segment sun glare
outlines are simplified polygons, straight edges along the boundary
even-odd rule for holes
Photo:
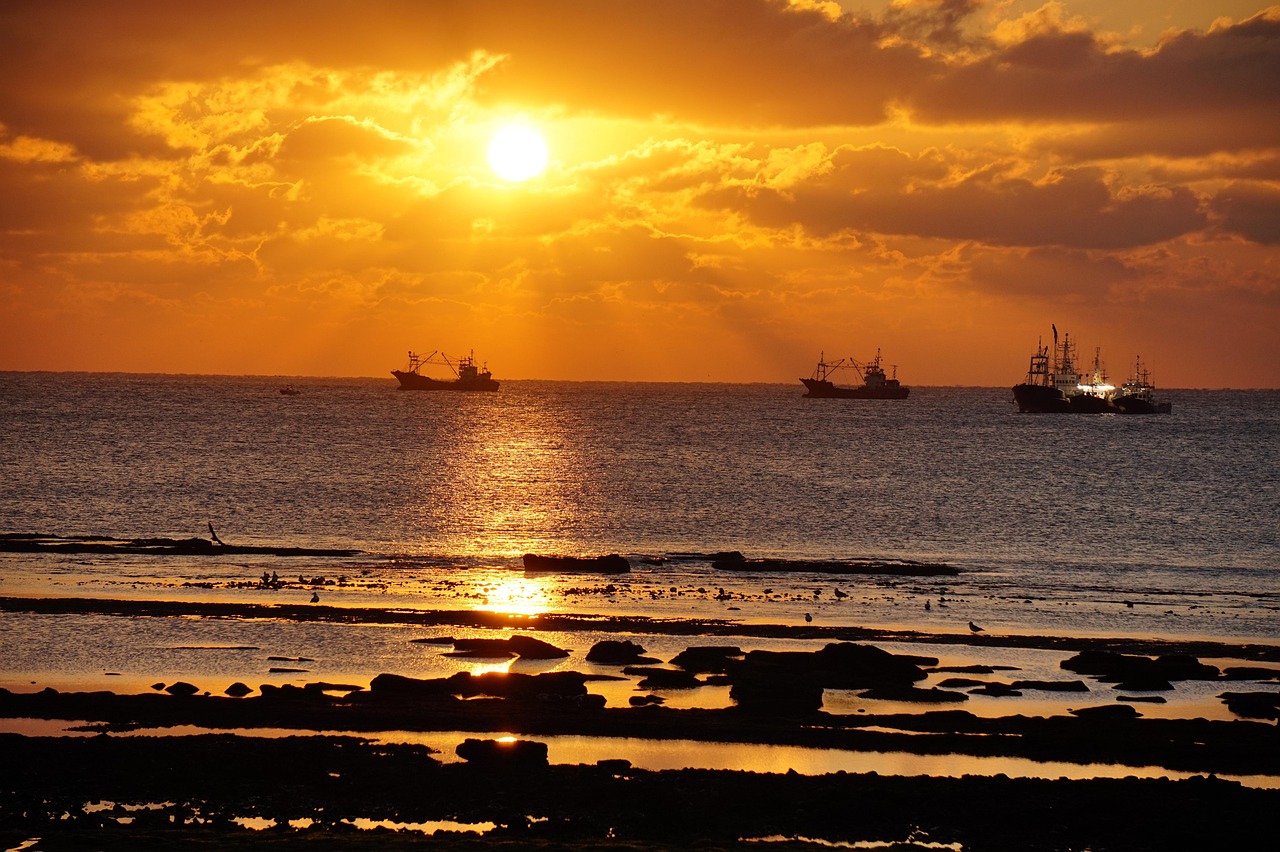
[[[537,176],[545,169],[548,159],[548,152],[542,136],[536,129],[524,124],[512,124],[499,129],[492,138],[487,151],[489,165],[495,174],[507,181],[518,182]]]

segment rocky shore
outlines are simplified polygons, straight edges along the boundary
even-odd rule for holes
[[[63,719],[89,736],[0,736],[8,770],[0,781],[0,842],[12,850],[40,837],[38,849],[241,848],[327,849],[474,848],[759,848],[818,848],[800,838],[832,844],[881,843],[900,849],[1144,849],[1269,848],[1280,785],[1251,786],[1217,776],[1278,776],[1280,769],[1277,646],[1031,637],[964,636],[971,645],[1020,643],[1070,652],[1055,680],[1019,680],[1015,672],[943,670],[933,657],[884,651],[874,641],[918,639],[899,632],[785,627],[812,642],[812,651],[747,651],[717,636],[716,622],[651,623],[633,617],[612,625],[620,632],[697,635],[680,654],[663,662],[633,640],[600,640],[585,656],[593,671],[495,672],[420,679],[382,672],[361,683],[199,685],[171,677],[145,693],[0,690],[0,719]],[[561,735],[782,745],[861,752],[973,755],[1071,763],[1161,767],[1195,775],[1188,778],[903,777],[841,772],[819,775],[699,770],[644,771],[621,759],[578,765],[549,764],[540,738]],[[350,620],[377,615],[336,608],[2,598],[0,611],[220,616]],[[1211,683],[1233,715],[1227,720],[1147,718],[1142,703],[1184,680]],[[1056,715],[980,717],[963,709],[967,694],[982,690],[1040,690],[1070,696],[1069,709]],[[505,638],[431,640],[455,656],[557,660],[569,655],[527,629]],[[835,714],[822,709],[826,689],[937,707],[922,712]],[[389,731],[462,731],[476,734],[451,756],[373,739]],[[665,707],[656,692],[712,684],[728,685],[733,705],[712,710]],[[395,613],[385,616],[441,624],[508,627],[492,613]],[[640,687],[630,706],[609,706],[591,686],[604,679],[630,679]],[[542,630],[610,632],[600,621],[544,615]],[[149,735],[174,726],[230,732],[183,736]],[[735,626],[735,633],[775,634],[782,626]],[[1209,665],[1199,657],[1240,661],[1238,666]],[[496,730],[516,735],[514,743],[493,740]]]

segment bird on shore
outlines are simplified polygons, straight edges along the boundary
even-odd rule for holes
[[[971,632],[976,633],[983,632],[983,628],[977,625],[973,622],[969,620],[968,625]]]
[[[314,603],[319,602],[319,597],[318,592],[313,592],[311,599],[311,602]]]
[[[814,620],[813,619],[812,615],[809,613],[805,613],[804,618],[806,622],[810,623]]]
[[[841,590],[837,588],[834,592],[835,597],[839,599],[843,599],[847,597],[847,593],[846,593]]]
[[[924,605],[924,609],[927,611],[931,610],[931,605],[930,601],[926,600]]]

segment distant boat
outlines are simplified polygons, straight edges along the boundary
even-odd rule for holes
[[[292,385],[287,385],[279,389],[280,394],[290,396],[298,395],[302,392]]]
[[[1129,414],[1170,413],[1172,404],[1156,402],[1148,374],[1139,361],[1135,376],[1119,388],[1109,383],[1101,365],[1100,350],[1096,350],[1092,373],[1086,379],[1076,370],[1076,351],[1069,334],[1065,334],[1060,342],[1057,327],[1053,325],[1053,347],[1039,344],[1031,357],[1026,379],[1012,388],[1014,400],[1022,413],[1112,413]]]
[[[391,370],[392,374],[400,383],[399,390],[445,390],[468,391],[497,391],[500,383],[493,380],[491,372],[487,368],[480,368],[475,365],[474,353],[454,360],[443,353],[434,352],[424,358],[409,350],[409,366],[407,371]],[[436,379],[421,374],[421,368],[427,364],[447,365],[454,373],[455,379]]]
[[[1134,375],[1116,390],[1112,402],[1117,410],[1125,414],[1171,414],[1171,403],[1156,401],[1155,396],[1155,386],[1151,382],[1149,372],[1137,356]]]
[[[896,366],[893,377],[887,377],[881,362],[881,355],[878,349],[875,357],[871,362],[864,364],[848,357],[832,363],[825,362],[825,355],[820,353],[820,358],[812,377],[799,379],[808,390],[803,397],[812,398],[877,399],[906,399],[910,389],[902,386],[896,376]],[[864,382],[860,387],[837,386],[831,379],[833,373],[844,368],[853,369]]]

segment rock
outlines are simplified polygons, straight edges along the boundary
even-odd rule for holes
[[[643,696],[631,696],[629,699],[629,704],[634,707],[638,707],[654,705],[659,705],[665,703],[665,699],[654,695],[645,695]]]
[[[235,682],[226,689],[224,694],[234,697],[242,697],[251,693],[254,690],[241,682]]]
[[[1113,688],[1117,690],[1130,691],[1169,691],[1174,688],[1170,682],[1153,674],[1142,676],[1136,676],[1117,683]]]
[[[1280,693],[1264,692],[1252,692],[1248,693],[1226,692],[1219,696],[1231,712],[1237,715],[1249,718],[1280,720]]]
[[[1221,673],[1217,667],[1203,663],[1191,655],[1183,654],[1171,654],[1158,656],[1154,663],[1157,670],[1166,678],[1173,681],[1194,680],[1217,680]]]
[[[741,709],[755,712],[782,713],[790,715],[815,713],[821,709],[823,701],[823,688],[815,679],[802,673],[788,677],[764,675],[758,672],[744,673],[735,676],[730,691],[730,697]]]
[[[899,701],[917,703],[957,703],[967,701],[968,695],[941,689],[933,688],[926,689],[910,686],[893,686],[887,685],[868,690],[860,693],[860,697],[869,699]]]
[[[730,660],[743,657],[744,653],[740,648],[732,646],[691,646],[678,654],[669,662],[690,672],[723,674],[727,672]]]
[[[198,688],[192,684],[180,681],[165,687],[164,691],[175,696],[190,696],[199,692]]]
[[[1222,677],[1227,680],[1280,681],[1280,669],[1250,666],[1241,667],[1229,667],[1223,670]]]
[[[1113,704],[1074,709],[1069,709],[1069,713],[1083,719],[1113,720],[1125,720],[1139,718],[1141,714],[1134,708],[1126,704]]]
[[[455,748],[456,754],[468,762],[480,766],[510,770],[526,770],[546,767],[548,763],[548,750],[545,743],[523,740],[483,740],[467,738]]]
[[[629,561],[618,553],[593,557],[553,556],[528,553],[522,556],[525,573],[553,572],[558,573],[626,573],[630,571]]]
[[[561,700],[586,695],[585,676],[575,672],[553,672],[531,675],[521,673],[491,672],[478,675],[462,672],[445,679],[452,693],[465,698],[486,695],[521,700]]]
[[[828,688],[854,689],[868,687],[907,685],[926,679],[927,675],[917,662],[936,665],[938,660],[916,657],[909,658],[892,654],[874,646],[851,643],[832,643],[815,653],[817,667],[822,672],[822,684]]]
[[[631,770],[632,764],[630,760],[619,758],[599,760],[595,765],[601,769],[616,774],[625,773]]]
[[[445,654],[444,656],[498,659],[516,656],[515,652],[511,649],[507,639],[477,638],[469,639],[456,639],[453,644],[454,650]]]
[[[641,688],[652,689],[684,689],[695,688],[703,685],[693,673],[682,670],[666,669],[651,667],[628,667],[623,669],[624,673],[633,676],[638,676],[642,678],[638,684]]]
[[[348,693],[357,692],[364,690],[362,686],[351,684],[343,684],[320,681],[307,683],[303,687],[304,690],[319,692],[344,692]]]
[[[1164,655],[1154,659],[1147,657],[1121,654],[1109,651],[1086,650],[1060,663],[1061,668],[1083,674],[1095,675],[1104,682],[1121,682],[1126,689],[1141,691],[1172,689],[1168,681],[1183,680],[1216,680],[1219,676],[1219,671],[1216,667],[1201,663],[1196,658],[1183,654]]]
[[[446,698],[453,694],[447,679],[417,679],[395,674],[382,673],[372,679],[369,689],[371,694],[377,698],[425,700]]]
[[[454,651],[445,653],[445,656],[501,659],[514,656],[530,659],[552,659],[568,657],[569,652],[538,639],[521,635],[517,635],[504,639],[482,638],[456,639],[453,642]]]
[[[514,635],[507,640],[508,646],[518,657],[526,659],[556,659],[570,656],[570,652],[533,637],[521,635]]]
[[[998,682],[989,682],[975,689],[968,690],[968,694],[973,695],[981,695],[995,697],[1014,697],[1021,696],[1023,693],[1011,685]]]
[[[630,641],[620,640],[603,640],[594,644],[585,657],[588,662],[607,665],[630,665],[640,663],[646,664],[660,662],[655,658],[644,656],[645,650],[641,645]]]

